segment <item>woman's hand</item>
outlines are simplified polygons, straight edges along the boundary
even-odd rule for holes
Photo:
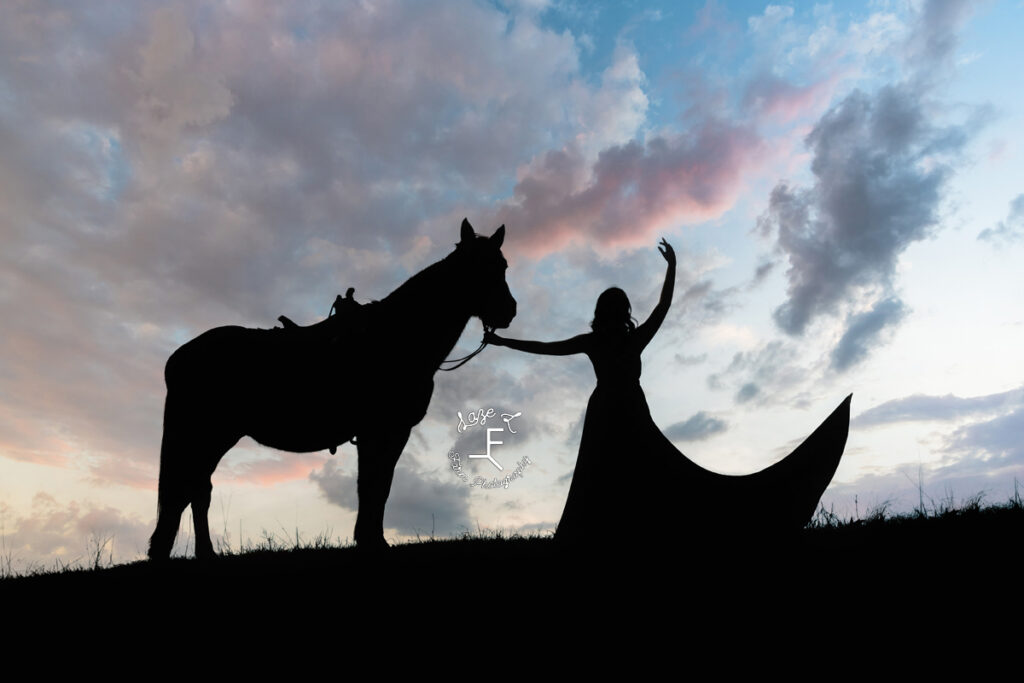
[[[663,257],[664,257],[670,266],[675,266],[676,262],[676,257],[673,249],[669,243],[663,238],[658,248]]]
[[[501,337],[491,330],[485,329],[483,338],[483,342],[487,344],[498,346],[504,346],[505,340]]]

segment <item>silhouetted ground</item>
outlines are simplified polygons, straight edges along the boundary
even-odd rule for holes
[[[168,626],[226,629],[330,628],[332,633],[354,635],[359,642],[415,622],[425,629],[456,629],[463,633],[500,624],[500,639],[557,625],[625,633],[657,627],[661,635],[683,629],[730,638],[747,629],[775,639],[793,628],[842,627],[860,632],[918,623],[921,628],[935,628],[935,621],[967,618],[983,624],[989,615],[1012,614],[1019,625],[1024,507],[1012,504],[983,508],[976,505],[929,516],[905,516],[844,523],[819,517],[817,526],[785,539],[716,539],[695,544],[674,538],[642,554],[628,554],[611,544],[587,556],[563,554],[550,538],[472,538],[402,545],[372,556],[352,547],[263,551],[221,557],[210,564],[179,558],[160,566],[142,562],[108,568],[3,579],[0,583],[0,602],[9,621],[51,619],[41,605],[57,605],[61,615],[80,614],[93,628],[128,628],[159,615]]]
[[[626,553],[623,545],[610,544],[585,557],[562,554],[550,538],[499,538],[441,541],[399,546],[375,556],[349,548],[313,548],[223,556],[210,563],[180,558],[159,566],[147,562],[0,580],[0,623],[8,662],[31,659],[40,667],[66,665],[76,671],[102,663],[119,672],[121,652],[140,657],[144,664],[128,672],[206,678],[211,662],[235,679],[249,670],[265,679],[268,667],[287,669],[290,679],[305,673],[395,677],[406,670],[419,679],[430,669],[488,677],[513,670],[573,679],[626,673],[629,680],[693,676],[704,679],[781,673],[785,679],[905,671],[914,676],[956,663],[981,676],[998,660],[1015,659],[1021,637],[1023,506],[1017,504],[845,523],[819,515],[817,525],[787,539],[718,539],[696,543],[671,539],[641,555]]]

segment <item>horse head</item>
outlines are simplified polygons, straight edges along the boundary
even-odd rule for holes
[[[479,317],[485,326],[504,329],[508,327],[516,314],[516,303],[505,280],[507,262],[501,252],[505,229],[504,224],[490,237],[477,235],[468,220],[464,219],[461,226],[461,236],[452,257],[458,265],[460,277],[466,286],[471,315]]]

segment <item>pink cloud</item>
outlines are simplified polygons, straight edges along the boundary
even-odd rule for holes
[[[645,143],[635,141],[606,148],[588,169],[581,155],[572,147],[550,152],[518,180],[513,199],[497,211],[497,221],[517,226],[517,239],[512,248],[538,258],[573,242],[586,242],[605,247],[631,246],[647,243],[658,232],[682,223],[695,223],[718,217],[733,205],[747,172],[763,157],[763,142],[752,128],[710,118],[683,134],[672,137],[656,137]],[[589,175],[589,180],[576,180]]]
[[[270,458],[233,463],[222,463],[215,475],[218,479],[261,486],[270,487],[283,482],[308,479],[311,472],[322,467],[330,459],[326,453],[283,453],[267,450]]]
[[[688,37],[693,38],[708,33],[719,34],[736,34],[740,28],[729,20],[727,13],[716,0],[707,0],[702,8],[695,13],[695,22],[685,31]]]
[[[744,96],[744,106],[752,113],[764,117],[770,117],[784,123],[789,123],[801,118],[815,118],[828,103],[839,82],[845,77],[845,73],[837,73],[805,86],[796,85],[769,73],[755,78],[748,86]]]
[[[7,410],[7,414],[0,416],[0,434],[3,434],[3,439],[0,443],[0,452],[6,457],[19,461],[63,467],[69,465],[75,454],[73,447],[57,435],[42,428],[38,417],[11,413]]]

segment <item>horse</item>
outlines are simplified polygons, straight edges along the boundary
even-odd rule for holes
[[[215,557],[208,524],[213,472],[222,457],[245,435],[263,445],[290,452],[315,452],[353,441],[358,451],[358,507],[354,538],[358,548],[387,549],[383,533],[383,517],[395,467],[414,426],[424,418],[434,389],[433,377],[459,339],[470,318],[476,315],[487,328],[507,328],[516,314],[516,303],[505,280],[507,263],[501,252],[505,225],[489,237],[477,235],[467,219],[462,221],[460,240],[451,254],[416,274],[382,300],[358,307],[358,315],[338,316],[302,329],[287,321],[284,328],[258,329],[230,326],[214,328],[185,343],[170,356],[165,368],[166,395],[158,490],[158,521],[147,550],[150,560],[168,559],[184,509],[192,505],[196,558]]]

